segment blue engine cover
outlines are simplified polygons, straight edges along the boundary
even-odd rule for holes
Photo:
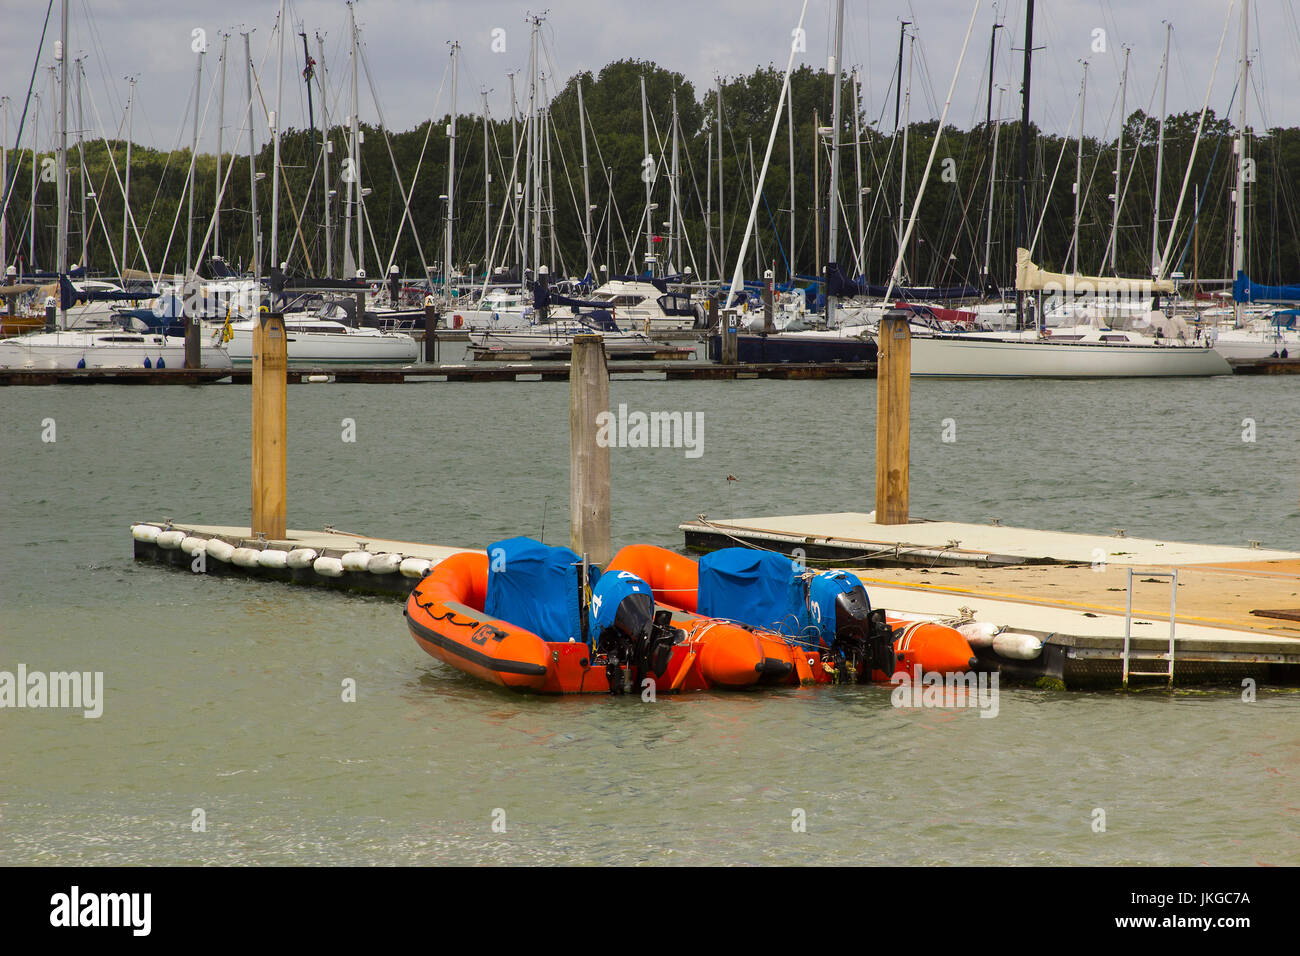
[[[699,564],[698,610],[701,615],[731,619],[752,626],[774,629],[787,634],[798,634],[807,616],[800,567],[788,557],[770,552],[738,547],[719,550],[703,556]]]
[[[547,642],[581,641],[583,637],[581,623],[581,556],[568,548],[548,546],[527,537],[516,537],[491,544],[488,548],[489,570],[484,613],[530,630]],[[592,581],[600,574],[594,566],[589,569]]]
[[[649,585],[630,571],[611,571],[600,576],[593,590],[589,610],[590,625],[589,630],[590,639],[594,642],[605,629],[614,625],[616,614],[621,603],[629,594],[642,594],[649,595],[653,603],[653,594]]]
[[[862,585],[861,580],[854,574],[842,571],[826,571],[815,575],[810,582],[807,609],[808,613],[804,635],[818,635],[823,644],[828,646],[835,639],[836,621],[836,598]]]

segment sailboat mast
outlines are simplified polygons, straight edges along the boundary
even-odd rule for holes
[[[717,108],[717,158],[718,206],[718,260],[720,275],[725,270],[726,256],[725,248],[724,213],[723,143],[722,123],[723,119],[722,92],[722,80],[720,75],[716,78]]]
[[[861,133],[861,92],[860,69],[855,67],[853,72],[854,106],[855,177],[857,216],[857,238],[854,277],[865,275],[865,230],[864,207],[864,191],[862,182]]]
[[[29,209],[33,213],[28,216],[29,229],[28,246],[28,270],[34,270],[36,265],[35,246],[35,215],[37,192],[37,170],[38,166],[37,147],[39,129],[40,107],[40,94],[36,93],[34,97],[35,103],[31,142],[32,164]]]
[[[1247,168],[1246,145],[1246,108],[1249,73],[1248,46],[1249,16],[1249,0],[1243,0],[1241,27],[1241,77],[1238,89],[1239,98],[1238,131],[1236,146],[1238,158],[1234,202],[1233,270],[1234,285],[1246,270],[1244,217],[1246,201],[1246,180]],[[1241,327],[1240,302],[1234,293],[1234,327]]]
[[[81,253],[80,264],[85,268],[88,264],[88,235],[86,215],[86,201],[87,197],[86,180],[86,169],[84,147],[84,113],[83,106],[84,62],[79,57],[76,61],[77,73],[77,145],[79,156],[80,214]]]
[[[330,187],[330,164],[329,160],[332,144],[330,137],[329,100],[326,91],[327,86],[325,80],[326,75],[324,41],[320,33],[315,33],[320,55],[317,77],[322,103],[322,136],[321,143],[322,155],[325,256],[325,278],[332,278],[332,232],[331,217],[332,195]]]
[[[195,170],[197,159],[197,150],[202,69],[204,52],[200,50],[197,54],[193,123],[192,124],[192,145],[187,184],[188,202],[186,237],[186,266],[185,273],[187,278],[193,275],[194,265],[192,256],[193,248],[192,240],[194,212]]]
[[[510,202],[512,211],[512,247],[514,251],[515,261],[522,271],[522,243],[519,225],[519,211],[521,187],[518,177],[519,149],[517,123],[517,107],[515,87],[515,72],[511,71],[508,75],[510,90],[510,104],[512,143],[512,153],[511,194],[505,198]]]
[[[1151,269],[1152,275],[1157,277],[1162,273],[1158,243],[1165,134],[1165,125],[1167,114],[1167,92],[1168,82],[1170,37],[1173,26],[1166,21],[1166,40],[1162,71],[1162,85],[1161,118],[1158,135],[1152,238]],[[1244,89],[1242,93],[1243,97],[1242,106],[1244,110]]]
[[[458,41],[450,41],[451,73],[451,94],[450,119],[447,131],[449,143],[447,181],[447,191],[444,252],[444,291],[450,296],[452,279],[454,203],[456,138],[457,83],[458,75],[457,62],[460,45]]]
[[[540,105],[537,85],[540,64],[537,47],[541,18],[534,17],[531,38],[530,73],[530,169],[532,216],[532,265],[540,276],[541,258],[541,170]]]
[[[8,284],[7,216],[3,200],[9,198],[10,190],[8,167],[8,120],[9,100],[8,96],[0,96],[0,115],[4,116],[0,124],[0,184],[0,275],[4,276],[4,281]]]
[[[592,209],[590,193],[588,156],[586,130],[586,116],[583,97],[581,76],[577,80],[577,94],[580,128],[584,199],[584,240],[586,251],[588,273],[594,277],[595,273],[592,245],[592,228],[591,217]]]
[[[1029,160],[1029,120],[1030,90],[1033,38],[1034,0],[1027,0],[1025,35],[1023,55],[1022,110],[1017,191],[1016,236],[1016,249],[1025,246],[1028,236],[1027,220],[1028,212],[1026,191],[1027,187]],[[1024,294],[1017,282],[1016,303],[1017,329],[1024,328]]]
[[[911,34],[909,42],[906,91],[903,97],[901,168],[897,227],[897,243],[901,249],[906,216],[905,211],[909,131],[910,129],[910,103],[912,68],[914,56],[915,35]]]
[[[675,89],[672,98],[672,147],[670,181],[669,236],[669,264],[678,264],[681,257],[678,234],[679,227],[678,208],[679,145],[677,99]],[[680,264],[674,267],[680,269]]]
[[[355,205],[356,231],[356,250],[355,261],[357,276],[363,276],[365,256],[364,235],[365,230],[364,219],[364,199],[361,182],[360,155],[361,133],[359,123],[359,78],[358,74],[359,48],[358,30],[355,23],[355,11],[353,5],[349,3],[352,55],[351,112],[352,137],[351,141],[352,177],[353,182],[350,194]]]
[[[1072,274],[1079,275],[1078,259],[1079,255],[1080,223],[1080,206],[1082,190],[1082,157],[1084,142],[1084,123],[1085,117],[1088,61],[1083,60],[1083,75],[1080,96],[1080,125],[1076,157],[1076,176],[1073,188],[1074,196],[1074,220],[1072,244]]]
[[[260,265],[260,235],[258,214],[257,191],[256,158],[257,154],[253,105],[252,80],[253,67],[251,58],[250,39],[250,32],[243,32],[246,61],[246,78],[249,109],[249,159],[251,228],[252,240],[252,264],[255,283],[260,283],[261,276]]]
[[[705,220],[706,258],[704,278],[706,282],[712,280],[712,260],[713,242],[712,229],[713,157],[712,150],[713,132],[709,131],[706,138],[706,203]]]
[[[640,78],[640,86],[643,128],[643,144],[644,158],[642,162],[642,177],[645,188],[645,231],[646,251],[645,256],[646,266],[652,275],[654,271],[653,228],[651,204],[654,175],[656,171],[657,165],[650,152],[648,128],[648,109],[644,74]]]
[[[220,59],[220,71],[216,141],[216,163],[215,192],[212,237],[212,248],[214,257],[220,254],[220,220],[223,179],[222,173],[224,112],[226,81],[227,52],[229,33],[221,31],[222,45]]]
[[[1122,76],[1120,100],[1119,127],[1116,150],[1116,158],[1114,174],[1114,192],[1112,198],[1113,219],[1108,251],[1110,270],[1117,274],[1117,236],[1121,191],[1121,177],[1123,150],[1124,127],[1126,119],[1126,94],[1129,60],[1131,49],[1126,46],[1124,50],[1124,63]]]
[[[985,284],[991,279],[991,242],[997,149],[1000,129],[1003,91],[999,88],[997,125],[993,126],[992,105],[992,94],[995,76],[997,31],[1002,28],[1003,24],[995,22],[991,28],[989,62],[989,71],[986,102],[986,132],[992,126],[993,139],[989,172],[988,215],[983,274]]]
[[[1194,188],[1194,205],[1193,242],[1193,296],[1194,302],[1199,293],[1199,187],[1198,183]]]
[[[984,279],[986,283],[991,279],[991,241],[993,225],[997,158],[1000,134],[1002,107],[1003,90],[999,88],[997,121],[993,128],[993,138],[990,164],[987,220],[983,270]]]
[[[545,74],[543,74],[543,94],[547,102],[544,112],[544,126],[545,160],[547,179],[546,194],[547,202],[546,206],[549,243],[549,264],[553,269],[559,261],[557,250],[557,236],[555,226],[555,208],[553,174],[553,167],[551,159],[551,127],[552,115],[550,111],[550,98],[546,97]]]
[[[788,254],[789,270],[789,280],[793,283],[795,272],[795,165],[794,142],[794,126],[792,106],[793,95],[787,98],[788,161],[790,186],[789,231],[789,250]]]
[[[841,117],[841,97],[840,66],[843,42],[843,0],[838,0],[836,11],[834,46],[834,53],[828,70],[832,79],[832,110],[831,167],[828,206],[829,224],[828,232],[827,271],[828,282],[825,318],[828,329],[836,327],[835,317],[837,297],[829,287],[829,272],[837,267],[838,245],[838,223],[840,155],[839,144]]]
[[[813,161],[814,229],[815,263],[817,268],[821,268],[821,222],[820,147],[820,125],[819,112],[814,109],[813,140],[814,138]]]
[[[278,20],[277,89],[276,108],[272,125],[273,145],[271,233],[271,254],[270,265],[273,276],[280,276],[283,267],[278,254],[278,214],[281,129],[282,125],[284,36],[286,31],[285,14],[285,0],[281,0]],[[273,297],[272,304],[272,311],[278,311],[280,307]],[[280,290],[276,287],[279,283],[273,282],[273,294]]]
[[[128,77],[129,89],[126,109],[127,117],[126,158],[124,174],[124,208],[122,230],[122,246],[121,269],[125,270],[127,266],[128,232],[128,225],[131,217],[130,212],[131,161],[133,128],[133,113],[135,77]]]
[[[489,161],[489,152],[490,146],[489,113],[487,97],[489,90],[483,89],[482,94],[483,101],[484,165],[484,216],[485,230],[484,267],[486,276],[489,268],[492,253],[491,244],[491,186],[492,178]]]
[[[56,53],[59,69],[59,139],[57,180],[58,198],[58,235],[57,270],[62,281],[68,270],[67,244],[68,232],[67,118],[67,61],[68,39],[68,0],[62,0],[61,11],[61,36]],[[61,327],[67,328],[67,303],[62,293],[59,298]]]
[[[304,23],[299,22],[299,35],[302,40],[304,55],[303,79],[306,89],[309,114],[309,125],[312,142],[316,145],[317,153],[317,165],[323,160],[323,141],[317,139],[314,118],[314,111],[312,85],[315,69],[310,53],[309,45]],[[322,194],[324,208],[328,208],[328,197],[326,189]],[[325,272],[328,273],[328,253]]]

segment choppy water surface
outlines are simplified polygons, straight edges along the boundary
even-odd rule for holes
[[[0,860],[12,863],[668,863],[1300,863],[1300,697],[1268,687],[1249,705],[1234,691],[1077,694],[1003,689],[995,720],[971,710],[894,709],[888,687],[821,688],[639,700],[527,698],[493,690],[425,656],[406,634],[399,602],[185,574],[131,562],[130,521],[166,517],[219,524],[248,520],[248,388],[7,388],[0,396],[0,669],[104,671],[105,703],[99,720],[64,710],[0,710]],[[1235,379],[1176,382],[915,382],[913,390],[913,515],[1042,527],[1300,548],[1300,379]],[[567,384],[426,384],[399,386],[295,386],[290,389],[289,524],[472,546],[517,533],[567,541]],[[703,412],[703,455],[690,459],[680,448],[613,451],[615,541],[680,545],[678,522],[691,518],[870,509],[873,492],[873,382],[613,382],[612,402],[647,411]],[[343,418],[356,420],[356,443],[341,441]],[[356,703],[340,700],[345,678],[357,681]],[[56,442],[41,442],[44,419],[54,419]],[[190,827],[196,807],[206,813],[206,833]],[[1106,833],[1094,833],[1095,809],[1106,811]],[[1241,441],[1249,418],[1257,440]]]

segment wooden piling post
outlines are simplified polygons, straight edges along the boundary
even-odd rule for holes
[[[910,329],[906,317],[886,316],[879,324],[877,372],[876,470],[875,517],[877,524],[905,524],[909,521],[910,407]]]
[[[425,300],[424,313],[425,317],[424,332],[424,359],[426,363],[437,363],[437,329],[438,315],[437,308],[432,295],[428,295]]]
[[[251,529],[254,534],[262,533],[269,539],[283,539],[286,533],[287,413],[287,347],[283,315],[261,312],[254,329],[252,367],[252,516]]]
[[[195,369],[202,367],[201,354],[201,342],[200,337],[201,331],[200,318],[197,313],[191,315],[186,311],[185,316],[184,359],[184,367]]]
[[[728,310],[725,315],[720,330],[721,339],[720,362],[725,365],[734,365],[739,364],[738,353],[738,313],[734,310]]]
[[[763,304],[764,314],[763,329],[765,334],[769,334],[775,331],[774,324],[774,273],[770,270],[766,270],[764,274]]]
[[[611,506],[609,441],[598,441],[598,415],[609,416],[609,374],[603,339],[600,335],[575,335],[570,370],[571,488],[571,548],[578,553],[586,555],[589,561],[603,567],[611,559]]]

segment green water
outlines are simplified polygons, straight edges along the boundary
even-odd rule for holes
[[[225,524],[248,520],[249,392],[244,386],[199,388],[3,388],[0,399],[0,669],[103,671],[103,717],[87,720],[76,710],[0,709],[0,862],[13,863],[997,863],[1300,863],[1300,696],[1265,686],[1252,704],[1233,691],[1086,695],[1003,688],[995,720],[974,709],[894,709],[888,687],[823,688],[640,699],[522,697],[491,689],[425,656],[405,632],[400,602],[183,573],[131,562],[130,521],[163,518]],[[1300,379],[1235,379],[1178,382],[915,382],[913,390],[913,515],[1133,535],[1300,548]],[[536,383],[294,386],[290,389],[289,524],[470,546],[521,533],[567,543],[567,384]],[[874,389],[872,382],[614,382],[611,401],[644,411],[703,412],[703,454],[689,459],[682,448],[613,450],[615,541],[680,545],[677,525],[688,518],[869,510],[873,493]],[[356,442],[342,442],[343,418],[355,419]],[[956,442],[941,441],[945,418],[954,419]],[[1244,418],[1255,420],[1255,442],[1242,442]],[[346,679],[356,681],[356,702],[341,700]],[[204,810],[206,831],[192,829],[195,808]]]

